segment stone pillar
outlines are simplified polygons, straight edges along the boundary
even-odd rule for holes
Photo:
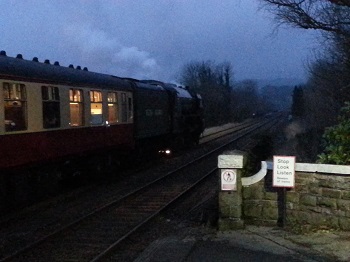
[[[244,156],[244,152],[238,151],[228,151],[218,157],[218,163],[220,184],[219,199],[219,215],[218,226],[220,231],[240,229],[244,228],[244,221],[242,218],[242,185],[241,176],[245,158]]]

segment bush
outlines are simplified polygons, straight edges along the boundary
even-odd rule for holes
[[[350,164],[350,104],[348,101],[345,106],[341,110],[341,114],[339,118],[339,124],[331,127],[327,128],[323,136],[324,142],[324,152],[318,156],[318,162],[326,164],[335,164],[346,165]]]

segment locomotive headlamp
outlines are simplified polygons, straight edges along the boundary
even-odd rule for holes
[[[163,150],[159,150],[158,153],[166,156],[170,156],[172,152],[171,151],[170,149],[161,149]]]
[[[171,154],[171,150],[170,149],[166,149],[165,152],[166,155],[170,155]]]

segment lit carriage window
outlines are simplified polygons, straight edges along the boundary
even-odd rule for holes
[[[26,91],[25,85],[16,83],[3,83],[4,98],[5,124],[5,131],[15,131],[26,130],[27,126]]]
[[[90,91],[91,110],[90,119],[90,123],[93,125],[100,125],[103,123],[102,110],[102,93],[99,91]]]
[[[110,124],[117,123],[119,122],[118,109],[118,96],[116,92],[111,92],[109,93],[108,94],[108,121]]]
[[[83,94],[82,90],[76,89],[71,89],[69,90],[70,98],[70,126],[83,126],[84,124],[84,111],[83,98]]]
[[[46,86],[42,86],[42,92],[43,114],[43,127],[46,128],[55,128],[60,127],[60,102],[59,91],[58,87]]]

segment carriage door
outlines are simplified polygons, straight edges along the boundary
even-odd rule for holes
[[[122,101],[121,105],[122,117],[122,123],[126,123],[128,118],[127,116],[128,112],[127,107],[127,100],[126,93],[122,93]]]

